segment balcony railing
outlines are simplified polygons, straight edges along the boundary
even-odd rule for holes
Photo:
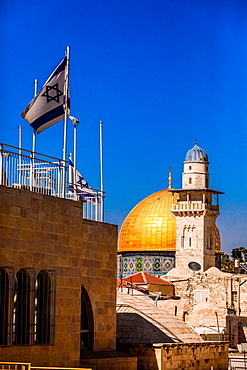
[[[81,368],[63,367],[42,367],[32,366],[31,363],[11,362],[0,362],[0,369],[3,370],[92,370],[92,368],[84,368],[86,367]]]
[[[98,190],[90,188],[82,188],[77,184],[68,181],[68,163],[56,158],[33,152],[4,144],[0,144],[0,185],[21,189],[25,189],[42,194],[79,201],[83,201],[83,217],[99,221],[103,221],[103,203],[104,193]]]
[[[212,211],[219,212],[219,207],[220,206],[211,204],[199,202],[182,202],[184,203],[174,204],[172,206],[172,211],[200,211],[198,210],[207,211],[207,210]]]

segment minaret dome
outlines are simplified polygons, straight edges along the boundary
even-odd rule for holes
[[[189,150],[186,154],[185,158],[185,162],[208,162],[208,156],[206,152],[197,145],[197,142],[196,142],[193,148]]]
[[[207,153],[197,145],[197,141],[193,148],[189,150],[186,154],[184,164],[184,171],[182,177],[182,189],[192,189],[209,188],[209,180],[208,165],[209,165]]]

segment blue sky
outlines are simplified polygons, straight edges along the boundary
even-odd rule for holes
[[[18,124],[23,126],[23,147],[31,150],[32,130],[19,115],[33,97],[33,82],[36,77],[41,87],[55,67],[63,59],[67,44],[71,47],[70,82],[72,114],[81,120],[78,130],[78,168],[92,187],[99,188],[99,120],[104,121],[104,163],[106,199],[105,210],[105,221],[120,225],[131,209],[146,196],[167,187],[169,165],[173,167],[173,188],[180,188],[184,156],[196,140],[209,156],[212,188],[226,192],[221,197],[221,214],[218,219],[222,242],[222,250],[227,252],[240,245],[247,245],[247,146],[247,2],[240,0],[115,0],[34,1],[24,0],[2,0],[0,14],[1,49],[0,70],[1,87],[0,98],[1,119],[0,124],[0,142],[18,146]],[[61,122],[40,134],[37,139],[37,151],[46,154],[62,158],[63,126]],[[68,151],[72,151],[72,125],[70,125],[68,135]]]

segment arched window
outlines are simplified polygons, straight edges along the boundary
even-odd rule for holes
[[[93,318],[92,306],[91,305],[90,299],[86,290],[82,285],[81,290],[81,338],[80,336],[81,344],[81,350],[88,349],[94,350],[93,349],[93,335],[94,331]]]
[[[11,267],[0,267],[0,345],[5,346],[12,344],[12,301],[13,291],[12,287],[13,283],[13,273],[14,269]]]
[[[37,281],[36,314],[36,344],[54,345],[55,323],[55,301],[56,275],[55,271],[49,270],[43,270],[38,274]]]
[[[35,273],[34,269],[30,268],[22,268],[16,275],[15,289],[14,302],[13,327],[13,341],[15,345],[30,345],[34,344],[34,309],[35,277]]]

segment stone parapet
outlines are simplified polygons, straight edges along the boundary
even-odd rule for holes
[[[124,348],[121,346],[121,350],[131,355],[138,356],[138,370],[186,370],[211,370],[212,368],[215,370],[228,370],[228,348],[229,344],[226,342],[205,342],[203,343],[193,343],[171,344],[135,345],[129,345]]]

